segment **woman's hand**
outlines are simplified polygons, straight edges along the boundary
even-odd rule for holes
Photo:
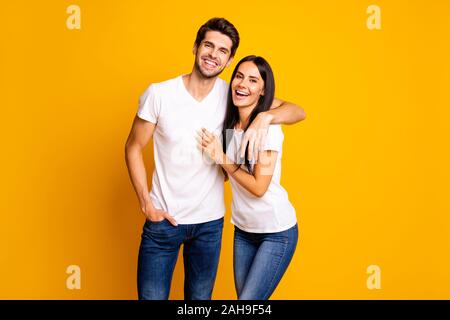
[[[211,133],[206,129],[202,128],[201,132],[197,132],[198,134],[197,139],[199,148],[205,153],[207,154],[210,159],[214,161],[218,164],[222,163],[224,155],[221,142],[219,141],[218,137]]]

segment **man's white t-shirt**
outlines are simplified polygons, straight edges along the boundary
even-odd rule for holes
[[[153,136],[155,168],[153,173],[150,197],[155,207],[164,210],[174,217],[179,224],[192,224],[206,222],[222,218],[225,212],[224,201],[224,178],[221,168],[200,151],[197,146],[196,133],[203,127],[219,136],[222,129],[226,108],[228,85],[224,80],[217,78],[213,88],[207,96],[199,103],[187,90],[181,75],[173,79],[150,85],[140,98],[137,116],[156,125]]]
[[[295,209],[289,201],[287,191],[280,185],[281,171],[282,145],[284,136],[280,125],[270,125],[267,133],[266,142],[263,150],[272,150],[277,152],[277,157],[275,167],[271,181],[267,191],[262,197],[256,197],[239,184],[230,175],[230,181],[232,188],[232,217],[231,222],[240,229],[247,232],[260,233],[268,233],[284,231],[294,226],[297,222]],[[232,136],[226,150],[228,158],[235,163],[243,162],[240,158],[240,148],[243,135],[243,130],[233,130]],[[242,163],[240,167],[248,172],[246,164]]]

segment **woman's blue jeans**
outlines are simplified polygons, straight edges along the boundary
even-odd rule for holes
[[[285,231],[273,233],[249,233],[235,227],[234,238],[234,276],[237,295],[239,300],[267,300],[271,296],[285,272],[294,254],[298,239],[298,224]]]

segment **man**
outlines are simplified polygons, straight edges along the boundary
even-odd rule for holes
[[[184,244],[183,252],[185,273],[184,292],[186,300],[207,300],[211,298],[219,260],[223,225],[224,207],[223,191],[224,177],[220,167],[203,159],[202,154],[196,147],[196,132],[203,127],[212,132],[220,133],[225,113],[228,84],[217,76],[231,63],[239,44],[239,35],[235,27],[225,19],[213,18],[205,23],[198,31],[193,50],[195,62],[191,73],[166,81],[150,85],[140,98],[139,108],[126,143],[126,161],[131,180],[146,219],[143,229],[138,262],[138,299],[168,299],[172,277],[180,246]],[[295,123],[306,117],[300,107],[275,99],[271,110],[261,114],[254,121],[245,138],[249,145],[249,159],[264,141],[264,134],[271,123]],[[142,150],[153,137],[155,166],[152,179],[152,190],[148,191],[145,166],[142,157]]]

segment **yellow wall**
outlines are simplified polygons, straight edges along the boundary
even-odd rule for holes
[[[1,108],[0,291],[0,299],[136,299],[137,256],[143,217],[129,179],[124,160],[124,144],[137,108],[138,97],[151,82],[157,82],[191,71],[193,60],[191,49],[198,27],[210,17],[223,16],[233,22],[240,32],[242,41],[236,59],[252,53],[266,57],[273,67],[277,83],[277,96],[303,105],[308,117],[302,124],[284,127],[285,137],[282,181],[297,211],[300,224],[300,242],[292,262],[273,299],[450,299],[450,249],[449,150],[450,2],[444,0],[424,1],[351,0],[333,1],[228,1],[209,3],[202,1],[63,1],[54,1],[1,1],[0,6],[0,104]],[[227,183],[227,211],[220,268],[214,294],[214,299],[235,299],[232,268],[232,227],[229,221],[230,188]],[[70,265],[81,266],[81,290],[66,289],[66,268]],[[81,8],[81,30],[68,30],[66,7],[75,3]],[[381,30],[368,30],[366,8],[372,4],[381,7]],[[381,267],[381,289],[369,290],[366,284],[370,264]],[[171,298],[182,299],[182,265],[180,259],[174,277]],[[152,150],[145,153],[150,176]],[[221,76],[228,81],[234,64]]]

